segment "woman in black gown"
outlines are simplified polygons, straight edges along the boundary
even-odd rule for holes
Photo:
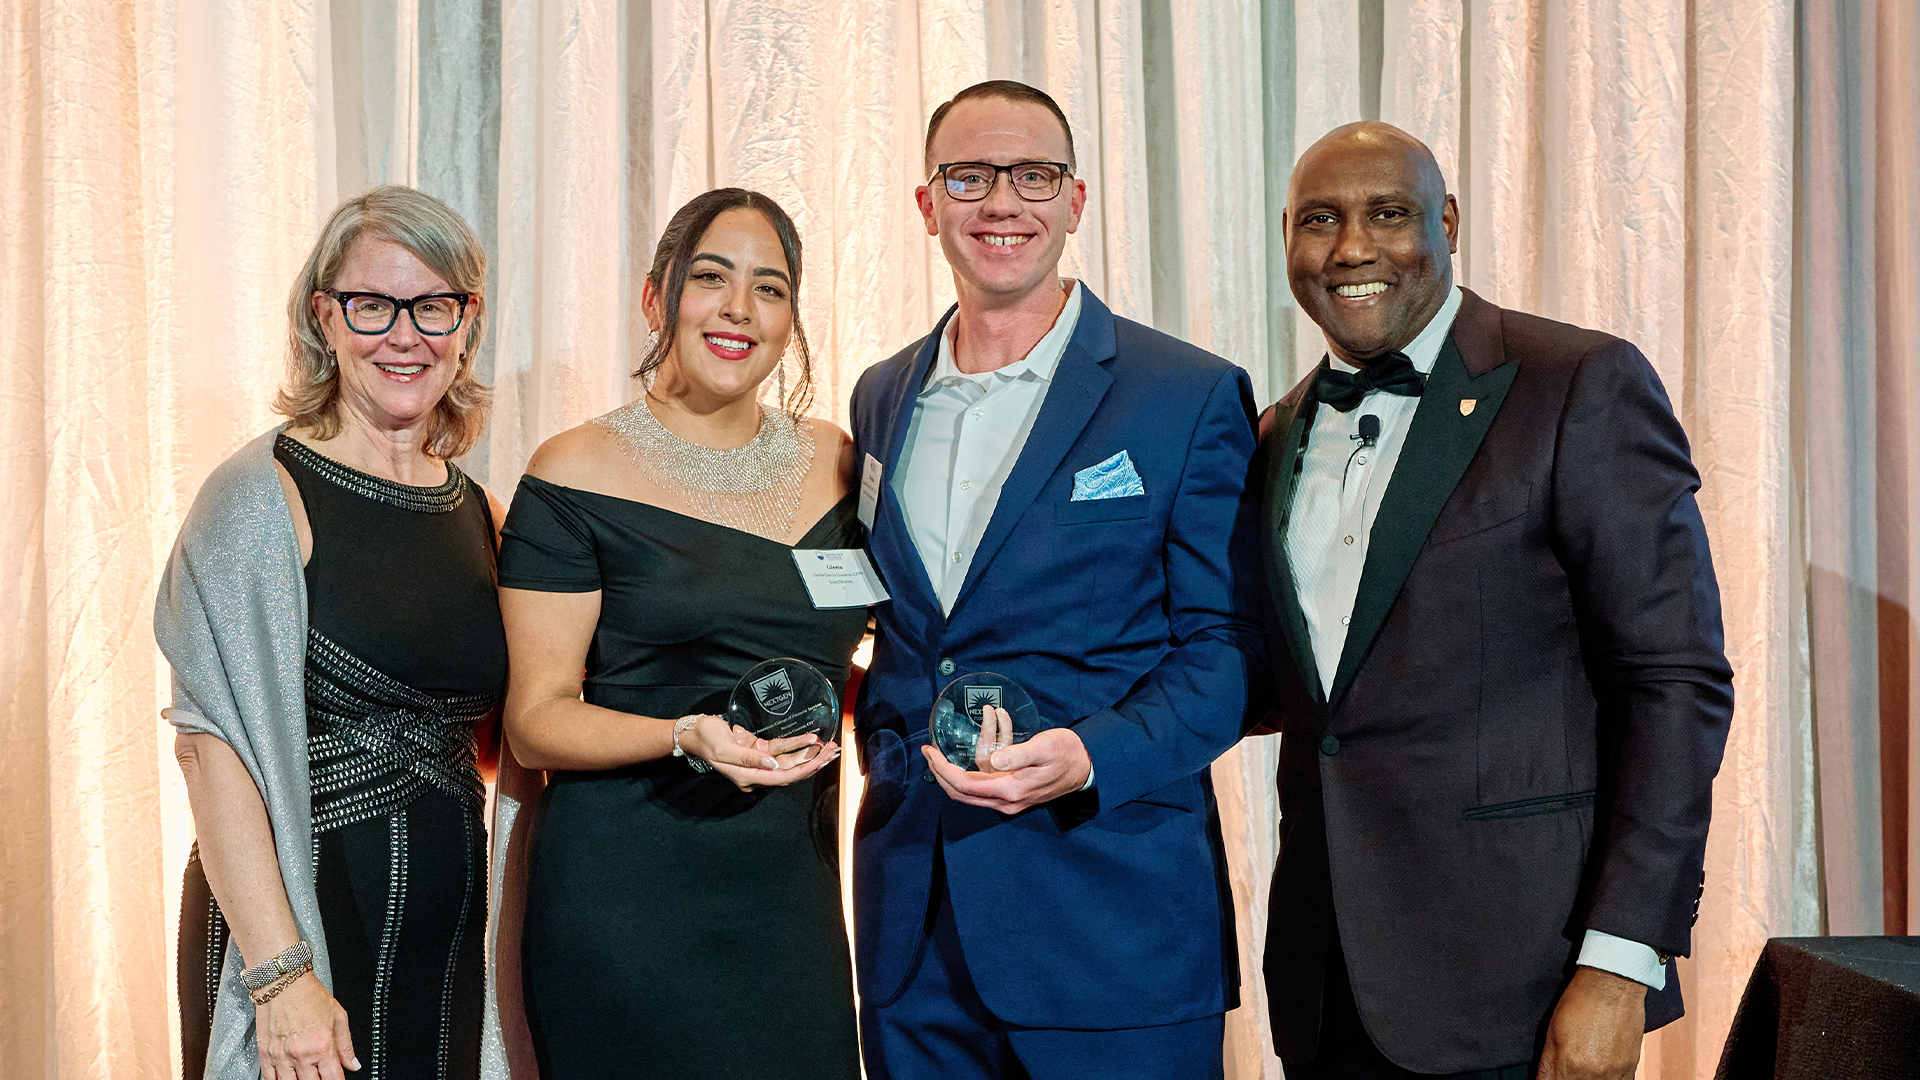
[[[521,763],[554,771],[534,829],[521,957],[530,1029],[544,1078],[859,1077],[849,957],[841,914],[834,823],[838,746],[809,735],[767,744],[716,716],[739,676],[768,657],[803,658],[842,686],[866,621],[865,610],[815,610],[796,567],[793,549],[858,547],[861,533],[849,492],[851,440],[833,424],[803,418],[811,367],[794,307],[800,276],[799,240],[789,217],[764,195],[728,188],[696,197],[669,222],[643,289],[643,307],[657,334],[640,366],[646,389],[628,406],[551,439],[532,458],[504,528],[500,593],[513,669],[505,725]],[[798,370],[780,409],[759,404],[761,385],[785,363]]]
[[[183,1046],[188,1076],[341,1077],[343,1067],[364,1078],[478,1078],[487,904],[487,847],[474,725],[502,700],[507,666],[495,581],[495,503],[451,461],[480,436],[489,398],[470,361],[482,335],[485,257],[469,227],[445,204],[411,189],[384,186],[348,201],[330,219],[293,291],[290,378],[275,404],[291,423],[240,452],[209,480],[168,572],[158,622],[177,674],[173,719],[198,836],[186,879],[180,950]],[[290,683],[227,654],[303,655],[304,667]],[[222,656],[213,665],[191,632],[189,608],[211,626]],[[304,581],[304,603],[274,604],[295,576]],[[240,578],[284,584],[248,594]],[[304,730],[270,730],[274,718],[303,723]],[[225,671],[228,686],[208,686],[206,670]],[[209,573],[223,557],[237,573]],[[229,940],[244,960],[227,960]]]

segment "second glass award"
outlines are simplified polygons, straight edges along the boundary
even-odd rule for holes
[[[1016,681],[993,672],[978,672],[960,676],[947,685],[936,698],[930,719],[932,745],[952,764],[971,771],[994,772],[988,760],[993,751],[1025,741],[1044,727],[1032,698]]]

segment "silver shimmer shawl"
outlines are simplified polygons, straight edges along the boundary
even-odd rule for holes
[[[210,734],[230,745],[251,774],[262,795],[272,827],[282,878],[300,936],[313,948],[315,973],[326,986],[332,984],[315,886],[304,694],[307,610],[304,578],[289,506],[275,468],[272,449],[277,428],[253,440],[213,471],[196,497],[167,564],[156,603],[155,635],[172,668],[173,704],[163,713],[177,731]],[[253,1080],[259,1076],[253,1005],[237,977],[244,966],[237,945],[228,945],[208,1045],[206,1080]]]

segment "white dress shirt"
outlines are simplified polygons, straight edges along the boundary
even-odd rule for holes
[[[1369,545],[1371,530],[1421,398],[1374,391],[1346,414],[1328,406],[1317,407],[1288,519],[1286,549],[1324,693],[1330,693],[1338,669]],[[1609,971],[1660,990],[1665,984],[1665,970],[1654,949],[1589,928],[1577,963]],[[1431,374],[1460,307],[1462,294],[1456,287],[1426,327],[1402,351],[1421,374]],[[1375,445],[1362,447],[1358,434],[1361,417],[1375,415],[1381,425]],[[1332,368],[1351,373],[1360,369],[1329,355]]]
[[[1324,693],[1330,693],[1338,667],[1368,548],[1369,534],[1421,398],[1373,391],[1353,410],[1343,413],[1327,405],[1317,408],[1288,519],[1287,554],[1309,631]],[[1435,316],[1402,352],[1423,375],[1430,374],[1461,304],[1461,292],[1454,288]],[[1364,448],[1357,440],[1360,418],[1374,414],[1381,424],[1376,445]],[[1356,373],[1359,369],[1331,355],[1330,364],[1337,370]]]
[[[1034,424],[1059,361],[1072,336],[1082,307],[1079,283],[1062,280],[1069,296],[1055,323],[1023,359],[988,373],[962,374],[953,359],[955,322],[950,320],[938,343],[937,357],[916,400],[907,436],[891,481],[911,539],[925,567],[944,614],[950,613],[1002,490]]]

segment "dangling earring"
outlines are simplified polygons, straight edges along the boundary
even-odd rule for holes
[[[777,406],[784,409],[787,401],[787,367],[792,347],[790,342],[777,364]]]
[[[658,362],[654,359],[661,337],[660,331],[650,329],[643,349],[641,364],[632,371],[632,375],[640,380],[644,391],[650,392],[657,374]],[[649,361],[654,361],[649,367]]]

